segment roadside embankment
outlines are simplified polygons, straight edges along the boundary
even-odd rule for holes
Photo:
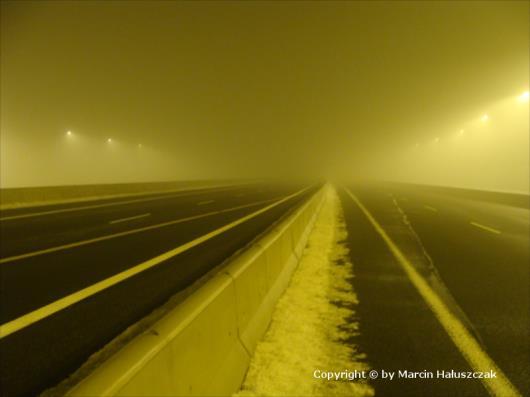
[[[528,193],[520,192],[496,191],[473,189],[458,187],[435,185],[425,185],[409,183],[389,182],[390,185],[397,190],[401,188],[405,189],[409,191],[412,189],[424,193],[441,194],[453,197],[486,202],[529,209],[530,207],[530,196]]]

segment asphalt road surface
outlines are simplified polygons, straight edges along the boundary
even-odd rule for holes
[[[1,334],[0,345],[0,383],[3,396],[35,395],[59,382],[83,364],[91,354],[99,350],[128,327],[154,310],[175,294],[189,286],[246,245],[280,218],[310,196],[317,186],[299,185],[259,185],[255,184],[169,194],[107,200],[2,211],[0,215]]]
[[[360,323],[360,333],[356,341],[373,369],[420,371],[474,371],[465,356],[472,357],[480,349],[500,369],[516,391],[503,385],[497,391],[501,396],[530,395],[530,221],[529,208],[495,203],[487,200],[464,198],[450,193],[404,185],[383,185],[346,186],[338,189],[344,209],[355,276],[352,282],[359,299],[357,315]],[[476,379],[379,379],[373,382],[377,396],[485,396],[489,394],[483,382]],[[448,317],[433,308],[426,297],[439,297],[457,320],[479,344],[473,348],[459,342],[459,337],[448,333],[442,324]],[[412,279],[382,236],[382,230],[426,283]],[[370,220],[370,215],[379,226],[379,231]]]

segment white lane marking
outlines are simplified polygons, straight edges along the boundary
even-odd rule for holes
[[[0,259],[0,264],[2,264],[54,252],[73,248],[120,237],[173,225],[210,216],[233,211],[258,205],[275,200],[276,199],[270,199],[247,204],[216,211],[213,211],[201,214],[178,219],[157,224],[103,236],[53,247]]]
[[[202,201],[197,203],[198,206],[209,204],[214,202],[214,200],[205,200],[207,201]]]
[[[405,272],[411,282],[425,301],[472,369],[477,372],[487,372],[491,370],[496,372],[497,378],[481,379],[484,385],[492,396],[520,396],[520,394],[501,370],[482,348],[475,338],[451,311],[443,301],[415,269],[413,264],[405,256],[377,221],[354,194],[345,189],[348,194],[363,213],[385,242],[394,256]]]
[[[0,325],[0,339],[5,337],[61,310],[108,288],[133,276],[157,265],[214,237],[227,231],[297,196],[309,189],[311,187],[307,187],[298,191],[252,213],[229,223],[204,235],[137,265],[60,299],[6,323]]]
[[[470,224],[476,227],[494,234],[501,234],[501,231],[498,230],[481,224],[476,222],[471,221]]]
[[[433,207],[428,205],[424,205],[423,207],[428,210],[432,211],[433,212],[438,212],[438,210],[437,209]]]
[[[151,213],[146,213],[140,215],[128,217],[110,221],[109,224],[113,224],[125,222],[132,220],[134,220],[147,217],[151,215]]]
[[[194,191],[192,192],[178,193],[161,196],[133,199],[120,201],[116,201],[109,203],[96,204],[52,210],[8,216],[0,217],[0,221],[12,220],[33,217],[42,216],[60,213],[79,211],[83,210],[128,204],[151,201],[161,200],[178,197],[182,197],[207,193],[209,191]],[[234,186],[230,187],[213,190],[216,192],[234,189]]]

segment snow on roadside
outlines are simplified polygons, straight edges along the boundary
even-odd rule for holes
[[[358,324],[352,320],[357,299],[348,280],[353,275],[347,247],[343,244],[347,235],[339,199],[333,187],[329,186],[326,192],[326,200],[311,234],[305,251],[288,287],[276,306],[269,329],[257,347],[241,390],[235,396],[303,396],[330,395],[373,396],[373,390],[367,383],[356,380],[328,380],[314,378],[315,371],[360,371],[368,369],[368,365],[362,361],[363,356],[357,353],[350,337],[357,333]]]

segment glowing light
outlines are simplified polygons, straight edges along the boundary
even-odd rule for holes
[[[68,136],[72,136],[73,135],[71,131],[70,130],[66,132],[67,137]]]
[[[464,134],[465,130],[464,129],[460,129],[459,134],[462,135]]]
[[[138,148],[142,148],[144,146],[140,143],[136,146],[138,146]]]
[[[525,92],[521,94],[518,98],[520,102],[528,102],[529,100],[529,91],[525,91]]]
[[[108,143],[112,143],[113,142],[112,138],[108,138],[107,141]]]
[[[481,118],[482,123],[483,122],[487,122],[489,120],[489,116],[488,114],[484,114]]]
[[[439,136],[438,138],[437,136],[434,141],[436,143],[438,143],[440,140]]]

